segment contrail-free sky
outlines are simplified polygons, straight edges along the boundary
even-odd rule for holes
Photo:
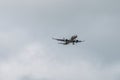
[[[119,0],[2,0],[0,3],[0,80],[120,80],[120,9]],[[52,37],[63,38],[63,37],[68,38],[76,34],[78,35],[78,39],[86,41],[82,44],[68,45],[64,46],[59,44],[52,40]]]

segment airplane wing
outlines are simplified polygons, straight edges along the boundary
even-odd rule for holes
[[[85,42],[85,40],[81,41],[82,40],[75,40],[76,43],[81,42]]]
[[[61,44],[66,45],[70,43],[59,43],[57,44]]]
[[[65,39],[61,39],[51,38],[58,41],[64,41],[65,43]]]

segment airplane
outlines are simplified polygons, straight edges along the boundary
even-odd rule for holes
[[[77,40],[76,41],[77,35],[73,35],[70,39],[64,39],[66,38],[61,39],[53,38],[52,39],[63,42],[65,43],[60,43],[58,44],[69,45],[67,44],[72,43],[74,45],[76,43],[83,42],[85,41]]]

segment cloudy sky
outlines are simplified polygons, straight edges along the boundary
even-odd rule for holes
[[[0,80],[120,80],[120,9],[119,0],[0,0]],[[78,39],[86,41],[83,43],[72,45],[68,45],[64,46],[64,45],[57,44],[57,41],[52,40],[52,37],[61,38],[65,37],[68,38],[76,34],[79,36]]]

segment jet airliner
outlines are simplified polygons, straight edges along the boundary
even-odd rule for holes
[[[53,38],[55,40],[63,42],[58,44],[61,44],[66,45],[70,43],[72,43],[74,46],[75,43],[84,42],[84,41],[79,40],[75,39],[77,38],[77,35],[73,35],[70,39],[64,39],[66,38],[61,39]]]

